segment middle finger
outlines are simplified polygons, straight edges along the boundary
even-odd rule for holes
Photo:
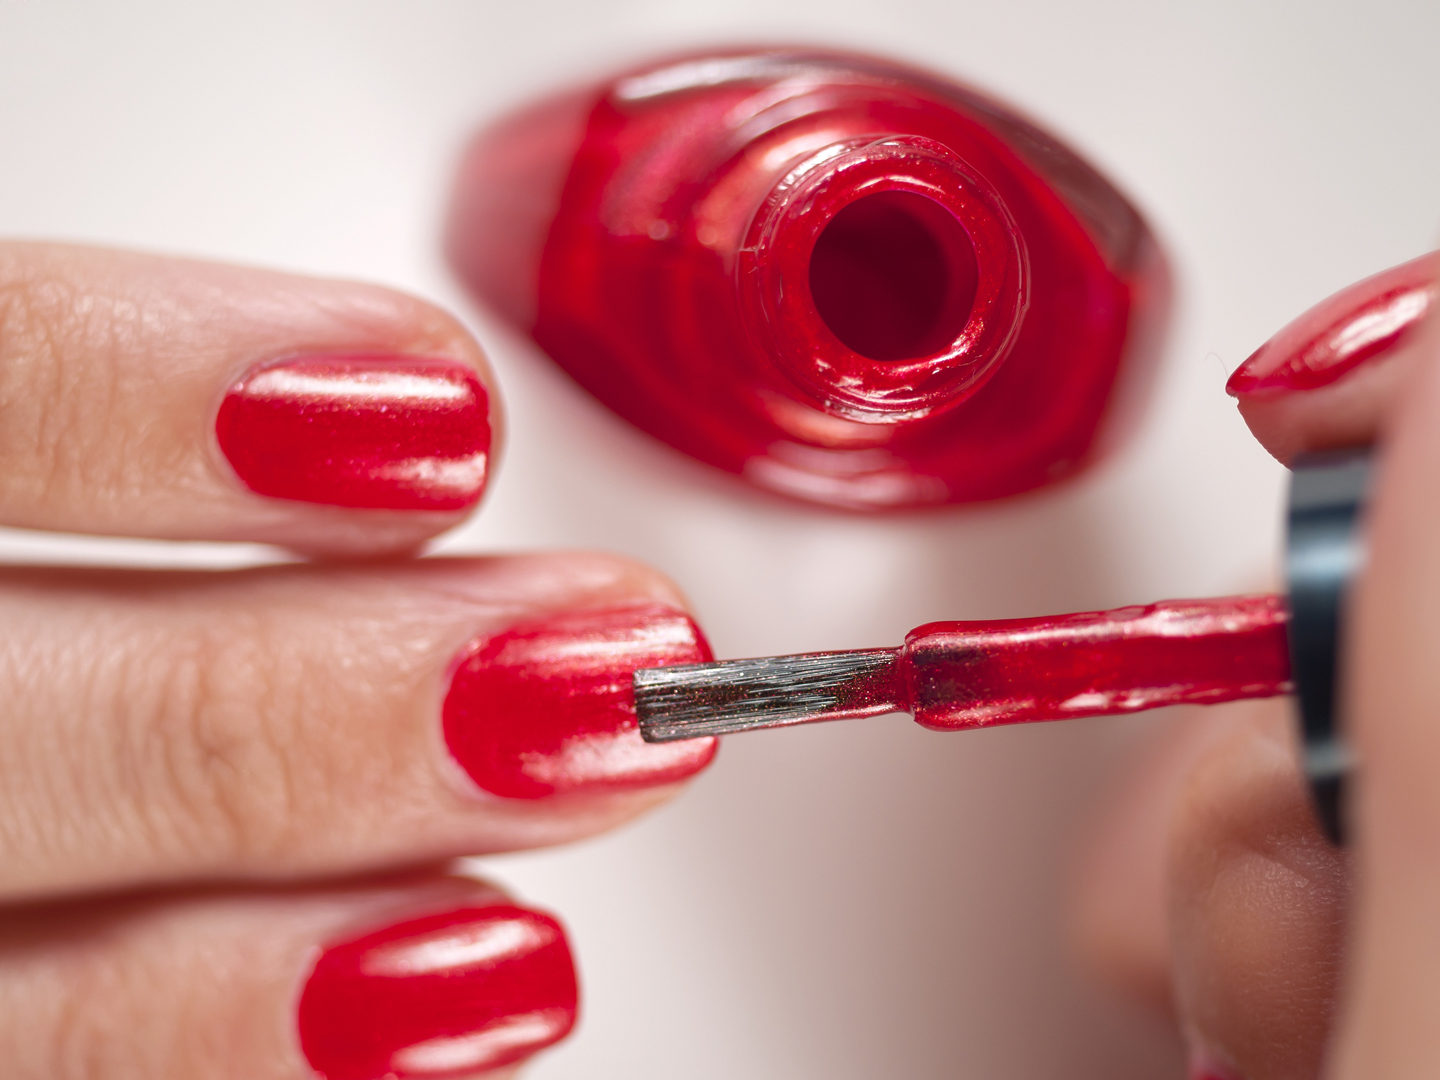
[[[0,688],[8,704],[0,720],[0,898],[10,899],[90,888],[226,877],[284,879],[555,843],[598,831],[645,808],[713,757],[714,739],[656,746],[641,743],[634,720],[629,674],[639,667],[708,659],[708,648],[672,585],[641,566],[605,556],[575,554],[468,560],[433,560],[383,567],[282,566],[213,574],[18,569],[0,573]]]

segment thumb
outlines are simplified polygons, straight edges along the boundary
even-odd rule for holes
[[[1440,1076],[1440,856],[1440,584],[1440,484],[1440,320],[1432,320],[1417,345],[1414,369],[1401,386],[1368,516],[1369,566],[1353,593],[1347,673],[1350,737],[1361,763],[1351,806],[1357,868],[1356,907],[1332,1075],[1347,1080],[1380,1076],[1399,1078]]]
[[[1191,1080],[1313,1080],[1319,1073],[1332,1016],[1349,887],[1346,854],[1328,843],[1318,829],[1304,781],[1297,767],[1288,703],[1264,700],[1233,707],[1226,735],[1215,739],[1193,766],[1179,794],[1171,822],[1167,876],[1172,982],[1177,1016],[1192,1052]]]

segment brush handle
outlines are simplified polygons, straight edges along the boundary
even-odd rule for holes
[[[899,666],[910,710],[918,722],[931,729],[948,730],[1132,712],[1177,704],[1218,702],[1291,693],[1285,600],[1273,594],[1162,602],[1113,610],[998,622],[944,622],[920,626],[907,637]]]

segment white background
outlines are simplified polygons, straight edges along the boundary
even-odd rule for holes
[[[1252,444],[1221,388],[1226,374],[1279,325],[1337,287],[1426,250],[1440,226],[1440,6],[1432,2],[1167,4],[1044,0],[750,0],[601,3],[254,0],[229,4],[0,2],[0,233],[127,245],[397,284],[462,311],[493,354],[512,417],[512,438],[481,517],[440,545],[449,552],[592,545],[653,561],[684,585],[721,656],[896,643],[910,626],[933,619],[1019,616],[1245,588],[1265,578],[1276,550],[1282,471]],[[1119,460],[1069,489],[983,509],[867,521],[772,501],[673,455],[603,412],[521,340],[484,320],[456,289],[437,252],[447,186],[461,141],[481,121],[538,89],[679,43],[781,40],[859,45],[957,73],[1014,101],[1085,150],[1147,209],[1173,254],[1182,298],[1157,396],[1137,440]],[[1176,1075],[1178,1056],[1158,1027],[1087,985],[1065,956],[1061,918],[1065,864],[1085,811],[1113,776],[1126,742],[1167,715],[948,736],[927,734],[898,717],[741,737],[678,803],[612,837],[555,852],[486,860],[486,871],[570,923],[587,995],[581,1030],[532,1069],[543,1080],[962,1078],[1109,1080]],[[6,550],[30,557],[226,562],[255,553],[10,535]]]

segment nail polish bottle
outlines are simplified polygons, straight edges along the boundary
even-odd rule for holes
[[[1081,471],[1123,434],[1144,391],[1164,316],[1168,279],[1163,259],[1141,215],[1104,177],[1061,142],[982,93],[891,62],[855,54],[790,49],[722,52],[667,60],[528,106],[479,133],[464,156],[447,237],[451,261],[472,293],[519,328],[596,397],[635,425],[684,452],[775,492],[834,506],[880,510],[994,499],[1041,487]]]

